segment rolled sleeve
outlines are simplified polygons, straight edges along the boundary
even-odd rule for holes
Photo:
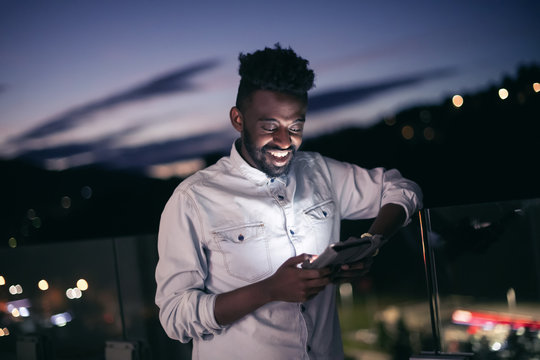
[[[188,195],[177,190],[169,200],[161,216],[160,227],[158,238],[158,250],[159,258],[156,270],[156,279],[157,287],[155,301],[160,310],[159,315],[161,323],[168,336],[186,343],[194,338],[208,339],[221,332],[223,327],[218,324],[214,316],[214,309],[216,294],[210,294],[205,291],[204,281],[208,273],[208,268],[205,254],[202,243],[202,230],[198,218],[196,205]]]
[[[390,203],[402,206],[406,213],[406,219],[404,226],[410,223],[412,217],[415,212],[422,208],[422,192],[419,186],[414,182],[403,177],[399,171],[394,169],[392,169],[384,172],[383,181],[383,190],[381,204],[383,206]]]

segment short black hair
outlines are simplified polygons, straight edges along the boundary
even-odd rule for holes
[[[241,78],[236,99],[236,106],[241,109],[242,105],[251,95],[255,90],[269,90],[295,96],[307,103],[307,93],[314,85],[314,72],[308,67],[309,61],[298,56],[290,47],[287,49],[282,48],[280,44],[276,43],[273,48],[265,47],[265,50],[258,50],[249,54],[240,53],[239,58],[240,63],[239,70],[239,74]]]

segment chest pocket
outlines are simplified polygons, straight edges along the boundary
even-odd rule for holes
[[[265,228],[263,223],[261,222],[229,227],[213,231],[213,235],[217,246],[222,254],[225,267],[229,275],[248,282],[253,282],[262,279],[270,274],[271,270],[271,262],[268,245],[268,240],[265,236]]]
[[[312,223],[316,224],[316,223],[333,219],[335,212],[335,204],[333,200],[327,200],[312,206],[304,210],[304,213]]]
[[[331,243],[337,241],[336,239],[331,239],[334,222],[334,218],[336,215],[336,206],[333,200],[326,200],[324,201],[309,207],[303,211],[304,215],[307,219],[307,223],[309,224],[309,229],[310,235],[315,241],[317,253],[321,252]]]

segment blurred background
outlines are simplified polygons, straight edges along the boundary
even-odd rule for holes
[[[237,135],[229,124],[228,111],[234,103],[238,81],[238,55],[280,43],[308,59],[316,74],[316,87],[311,93],[303,148],[367,167],[395,167],[423,187],[426,208],[440,214],[434,227],[457,228],[451,235],[434,236],[457,252],[456,239],[470,239],[469,227],[480,229],[540,198],[538,167],[540,116],[540,33],[538,26],[538,1],[391,1],[372,3],[353,1],[324,2],[172,1],[0,1],[0,330],[0,355],[12,356],[21,342],[43,348],[46,337],[57,358],[102,358],[108,341],[138,338],[158,360],[169,347],[171,354],[187,354],[190,350],[166,339],[160,330],[152,300],[154,288],[155,240],[160,215],[167,198],[182,179],[227,154]],[[394,241],[410,251],[410,256],[397,258],[405,249],[387,250],[389,264],[399,263],[411,269],[410,282],[399,278],[392,266],[375,266],[372,277],[351,287],[353,310],[361,313],[348,331],[360,331],[351,346],[377,352],[351,352],[366,359],[397,357],[379,331],[374,339],[375,316],[397,319],[397,304],[413,302],[427,316],[426,301],[418,218]],[[510,290],[538,303],[538,255],[537,212],[531,211],[510,226],[524,236],[511,239],[507,249],[523,248],[529,256],[527,272],[511,275],[519,284],[504,284],[504,305]],[[463,288],[450,286],[447,294],[474,296],[475,285]],[[404,353],[418,352],[431,346],[417,339]],[[505,251],[490,255],[482,261],[499,264]],[[365,224],[345,224],[344,231],[358,232]],[[145,319],[130,324],[122,312],[136,312],[130,319]],[[464,218],[463,205],[474,210],[475,216]],[[473,258],[469,264],[445,268],[469,269],[479,258]],[[429,316],[416,325],[430,331]],[[80,279],[90,284],[85,291],[77,286]],[[128,303],[122,297],[122,288],[130,294]],[[487,247],[486,242],[478,241],[478,251]],[[489,290],[481,299],[492,299]],[[524,276],[531,280],[519,286]]]

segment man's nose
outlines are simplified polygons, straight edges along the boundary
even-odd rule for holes
[[[287,128],[283,128],[274,132],[274,135],[273,139],[274,143],[282,149],[286,149],[290,147],[291,143],[291,139],[290,134]]]

